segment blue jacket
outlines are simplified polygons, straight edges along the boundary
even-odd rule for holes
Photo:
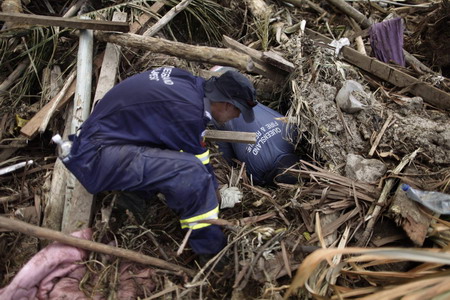
[[[215,188],[217,184],[213,170],[209,163],[209,152],[204,143],[204,132],[207,125],[211,120],[210,114],[205,112],[203,87],[205,80],[181,69],[170,67],[163,67],[138,74],[123,81],[114,87],[113,92],[108,92],[95,108],[92,114],[83,124],[81,129],[80,138],[95,140],[102,145],[124,145],[129,144],[181,151],[193,154],[202,161],[213,177]],[[77,138],[75,138],[72,153],[77,150]]]
[[[232,143],[218,143],[219,149],[223,154],[224,158],[229,162],[234,158],[246,163],[247,172],[252,175],[254,182],[261,185],[266,184],[270,184],[273,179],[271,175],[275,169],[282,167],[287,167],[280,161],[286,161],[286,157],[291,162],[295,163],[299,160],[294,153],[295,149],[294,145],[286,139],[293,134],[293,130],[289,129],[286,123],[275,119],[283,116],[277,112],[261,104],[259,104],[253,108],[255,115],[255,120],[250,123],[246,123],[240,115],[240,117],[229,121],[222,125],[215,125],[219,129],[231,131],[256,132],[256,144]]]
[[[186,71],[171,67],[163,67],[135,75],[121,82],[103,97],[91,115],[83,124],[78,135],[73,137],[73,143],[70,155],[62,160],[66,166],[77,178],[90,193],[111,190],[138,191],[150,194],[160,192],[165,195],[167,205],[180,216],[181,228],[192,229],[189,241],[193,251],[199,254],[214,254],[224,247],[227,240],[219,226],[197,222],[204,219],[217,219],[219,208],[216,194],[217,184],[213,170],[209,163],[209,152],[204,143],[204,130],[211,119],[209,111],[205,111],[204,94],[204,79],[193,75]]]

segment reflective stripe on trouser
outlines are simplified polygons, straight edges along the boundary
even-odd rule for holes
[[[209,150],[205,151],[205,152],[201,154],[195,155],[204,165],[209,164],[210,160],[209,154]]]
[[[176,151],[130,145],[116,145],[96,147],[88,142],[84,141],[66,164],[67,168],[71,171],[90,193],[95,193],[107,190],[142,191],[151,193],[160,192],[165,195],[167,205],[179,215],[181,220],[188,220],[204,214],[209,214],[218,207],[218,203],[211,174],[198,158],[191,154]],[[195,228],[190,240],[191,247],[197,253],[217,253],[224,245],[225,237],[216,225]]]

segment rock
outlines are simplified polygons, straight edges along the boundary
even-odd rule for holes
[[[346,176],[352,179],[369,183],[373,183],[377,181],[384,175],[387,170],[387,166],[379,160],[375,159],[366,159],[361,156],[350,153],[347,156],[347,163],[345,168]]]
[[[367,107],[367,103],[369,96],[365,93],[362,85],[356,81],[352,80],[346,80],[336,96],[336,102],[342,111],[349,113],[354,113],[358,112]]]

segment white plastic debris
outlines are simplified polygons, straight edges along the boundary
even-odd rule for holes
[[[333,40],[329,45],[336,48],[334,52],[335,56],[338,56],[341,50],[344,46],[349,46],[350,44],[349,39],[347,38],[342,38],[338,40]]]
[[[24,167],[27,165],[30,165],[34,163],[35,162],[33,160],[25,161],[25,162],[17,163],[17,164],[6,167],[0,169],[0,175],[2,175],[13,172],[14,171]]]
[[[358,112],[367,107],[367,105],[362,103],[359,99],[363,99],[368,102],[369,95],[366,94],[362,85],[354,80],[348,80],[344,82],[342,87],[339,91],[336,97],[336,102],[340,109],[345,112],[350,113],[354,113]]]

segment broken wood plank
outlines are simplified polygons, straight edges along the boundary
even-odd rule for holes
[[[6,13],[0,12],[0,21],[14,22],[29,25],[53,26],[73,28],[80,29],[84,29],[101,30],[110,31],[129,32],[129,27],[128,23],[124,22],[116,22],[97,20],[85,20],[74,18],[70,18],[47,16],[36,15],[16,13]]]
[[[266,51],[262,53],[262,59],[266,62],[276,67],[285,71],[290,72],[294,71],[295,67],[294,64],[288,61],[281,56],[276,53],[272,51]]]
[[[397,224],[401,226],[413,243],[417,246],[421,247],[426,239],[432,218],[423,213],[418,204],[407,197],[405,192],[402,190],[401,185],[399,185],[393,198],[393,202],[389,208],[389,214],[392,215]]]
[[[205,139],[210,141],[223,142],[244,143],[251,144],[255,144],[256,142],[256,133],[252,132],[225,131],[219,130],[206,130],[205,133]]]
[[[73,71],[68,77],[65,84],[64,85],[54,98],[56,99],[52,103],[52,105],[44,117],[39,127],[39,131],[40,133],[44,133],[49,122],[59,103],[64,97],[69,89],[76,76],[76,72]]]
[[[450,94],[426,83],[395,68],[374,58],[363,55],[357,51],[347,46],[343,46],[341,53],[344,59],[344,60],[388,82],[402,88],[407,88],[410,93],[423,98],[423,100],[436,107],[441,109],[450,110]],[[305,31],[308,36],[315,40],[322,41],[328,45],[332,40],[321,34],[310,29],[306,28]]]
[[[21,131],[21,135],[22,135],[30,139],[32,139],[35,137],[42,122],[52,108],[53,104],[58,101],[58,95],[57,95],[29,120],[26,125],[22,127]],[[76,87],[76,83],[77,82],[73,81],[67,90],[65,94],[61,99],[56,106],[55,110],[60,110],[71,98],[74,95]]]
[[[271,65],[267,65],[267,64],[263,59],[263,53],[255,49],[246,46],[236,41],[229,37],[224,35],[223,38],[223,44],[226,46],[239,52],[247,55],[253,60],[254,64],[254,72],[258,74],[264,75],[264,76],[277,82],[281,82],[285,80],[286,74],[284,70],[281,70]]]
[[[94,97],[92,106],[91,111],[93,110],[97,102],[101,100],[106,93],[115,85],[117,76],[120,59],[120,47],[114,44],[108,43],[106,46],[105,53]],[[123,21],[127,19],[127,14],[122,12],[115,12],[113,16],[113,21]]]
[[[105,42],[109,42],[126,47],[136,48],[142,50],[147,50],[158,53],[162,53],[190,60],[214,64],[231,66],[240,70],[249,71],[253,71],[253,61],[249,56],[233,50],[229,49],[218,48],[202,46],[196,46],[172,41],[159,38],[148,37],[144,37],[140,35],[127,33],[107,32],[95,32],[95,37],[99,40]]]
[[[183,0],[175,6],[168,12],[157,22],[150,28],[146,31],[144,32],[143,36],[152,36],[162,29],[165,25],[169,22],[177,15],[189,5],[193,0]]]
[[[141,30],[142,31],[150,21],[152,16],[149,14],[141,14],[143,15],[139,16],[138,20],[134,22],[130,25],[130,31],[128,32],[133,33],[142,34]],[[164,3],[161,1],[157,1],[150,7],[149,11],[152,13],[156,14],[164,7]]]
[[[152,257],[133,251],[103,244],[88,240],[71,236],[67,234],[33,225],[29,224],[25,222],[2,216],[0,216],[0,228],[2,228],[32,236],[42,239],[46,239],[59,242],[63,244],[87,250],[123,258],[128,260],[169,270],[176,271],[182,271],[191,276],[195,275],[194,271],[185,267],[176,265],[160,259]]]
[[[57,101],[57,95],[38,112],[33,116],[21,130],[21,136],[29,139],[33,139],[37,135],[40,125],[55,101]],[[76,89],[76,81],[73,81],[63,98],[61,99],[56,107],[57,111],[61,110],[62,107],[67,104],[74,94]],[[94,60],[94,68],[93,72],[97,71],[101,64],[103,59],[103,53],[96,56]]]
[[[69,172],[60,159],[57,159],[55,163],[52,175],[50,190],[45,203],[42,226],[51,229],[61,231],[64,212],[67,181],[68,176],[70,176]],[[65,124],[65,129],[62,138],[67,141],[70,130],[73,114],[73,106],[69,106],[66,114],[67,118]]]

